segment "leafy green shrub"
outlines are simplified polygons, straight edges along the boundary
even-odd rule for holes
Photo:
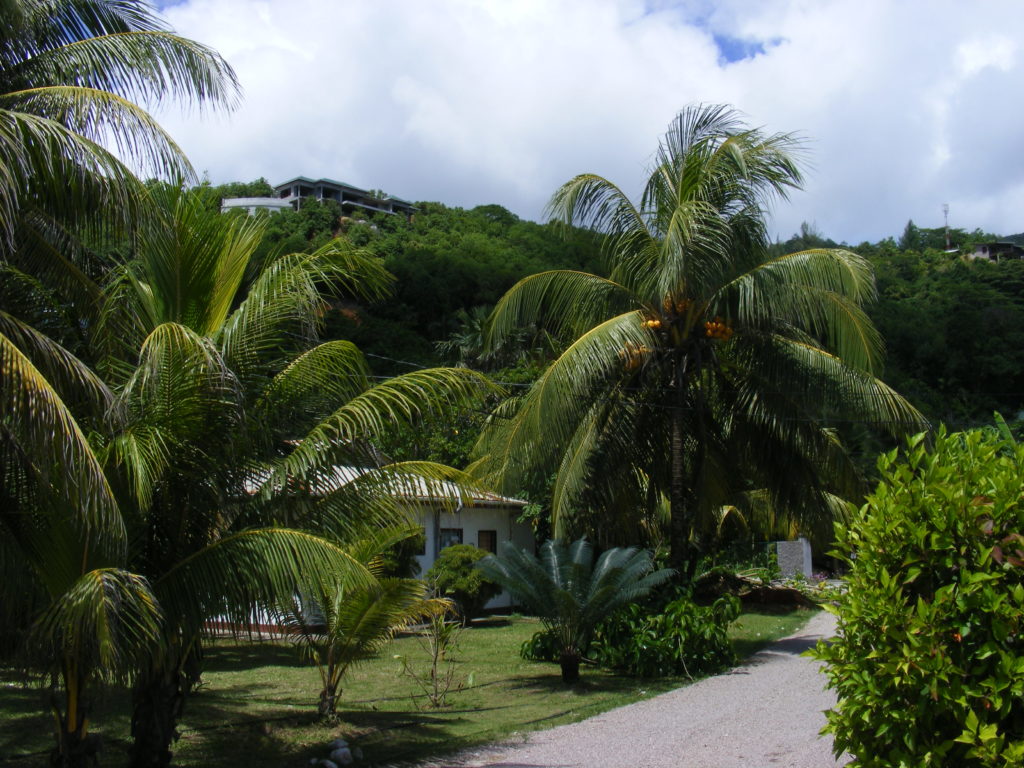
[[[441,550],[439,556],[426,574],[426,580],[433,585],[439,595],[450,598],[455,602],[464,621],[480,614],[486,603],[501,592],[501,586],[485,576],[483,572],[474,567],[477,562],[488,555],[486,551],[467,544],[456,544]]]
[[[694,603],[686,590],[677,589],[664,600],[648,605],[633,603],[621,609],[599,626],[591,650],[592,657],[602,666],[640,677],[706,674],[727,667],[737,660],[727,633],[729,624],[740,615],[740,600],[733,595],[724,595],[707,608]]]
[[[561,643],[556,633],[548,628],[537,631],[529,640],[523,642],[520,648],[520,657],[527,661],[558,662],[561,654]]]
[[[934,766],[1017,766],[1024,763],[1024,500],[1022,496],[1023,449],[983,431],[949,435],[941,430],[930,451],[923,436],[912,438],[900,456],[895,450],[879,459],[882,481],[846,530],[837,529],[840,553],[849,565],[848,590],[838,601],[839,637],[833,644],[820,643],[813,654],[827,663],[828,685],[838,693],[838,707],[828,714],[828,729],[834,736],[836,751],[849,750],[862,768]]]

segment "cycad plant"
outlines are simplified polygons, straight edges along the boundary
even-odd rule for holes
[[[578,681],[580,661],[599,622],[622,606],[644,596],[671,577],[673,572],[668,569],[655,570],[649,553],[635,548],[615,548],[604,551],[594,563],[593,546],[583,538],[570,545],[553,538],[542,545],[539,558],[509,542],[503,543],[500,555],[484,557],[477,565],[489,578],[501,584],[526,611],[539,617],[547,630],[554,634],[560,646],[560,661],[563,683]]]
[[[765,223],[768,204],[800,185],[796,137],[748,128],[731,108],[699,105],[681,111],[662,141],[639,203],[632,202],[614,183],[593,174],[579,175],[561,187],[550,202],[553,214],[567,224],[583,224],[606,234],[609,277],[561,269],[522,279],[498,303],[491,318],[488,341],[492,347],[533,324],[574,340],[519,401],[507,405],[484,433],[477,448],[479,472],[493,474],[512,492],[537,468],[558,467],[552,505],[556,532],[565,535],[571,510],[601,511],[634,541],[641,534],[637,513],[669,500],[670,565],[691,572],[699,555],[696,538],[714,525],[715,513],[738,492],[766,488],[775,508],[807,520],[827,510],[825,491],[855,492],[853,466],[827,421],[832,417],[867,421],[894,432],[923,421],[914,408],[875,376],[881,365],[882,341],[862,308],[875,294],[869,262],[845,249],[817,249],[773,257]]]

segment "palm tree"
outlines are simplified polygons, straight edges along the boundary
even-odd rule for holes
[[[451,608],[448,600],[429,597],[427,585],[418,579],[379,576],[380,552],[409,535],[399,530],[396,536],[387,531],[352,547],[353,556],[379,577],[374,582],[350,584],[339,578],[327,583],[318,593],[306,596],[304,601],[294,601],[286,614],[288,624],[296,628],[298,638],[318,668],[322,684],[317,713],[324,718],[336,717],[341,682],[352,665],[373,657],[392,640],[397,632],[421,621],[442,615]]]
[[[153,191],[159,212],[139,235],[134,258],[116,269],[108,282],[97,334],[115,391],[120,422],[100,451],[123,509],[131,510],[129,567],[146,576],[164,612],[163,653],[154,654],[135,685],[133,766],[169,763],[175,723],[200,662],[204,621],[219,614],[241,628],[252,623],[254,606],[275,606],[296,591],[321,595],[343,583],[351,590],[372,587],[363,567],[339,542],[360,535],[368,526],[405,520],[397,497],[413,477],[442,480],[455,474],[445,468],[422,463],[375,469],[356,481],[339,482],[336,466],[374,468],[380,463],[371,440],[394,422],[411,422],[429,411],[472,402],[492,390],[482,375],[461,368],[418,371],[373,386],[360,350],[347,341],[319,341],[326,293],[364,300],[383,297],[392,279],[378,260],[338,240],[310,254],[285,254],[256,265],[252,258],[262,236],[263,219],[225,216],[205,208],[197,195],[160,187]]]
[[[0,4],[0,259],[0,497],[3,536],[0,553],[5,589],[3,617],[19,627],[36,618],[29,642],[57,681],[53,702],[58,734],[57,760],[70,764],[82,763],[92,746],[85,727],[90,681],[130,677],[141,647],[148,645],[162,617],[145,580],[121,568],[128,540],[125,522],[89,436],[103,421],[115,397],[109,386],[73,353],[85,351],[84,336],[94,320],[100,294],[93,263],[83,258],[80,236],[100,234],[106,224],[123,225],[137,217],[142,186],[128,166],[152,174],[188,175],[192,170],[179,149],[142,107],[172,98],[199,106],[230,107],[239,89],[229,66],[212,50],[167,31],[148,4],[126,0],[8,0]]]
[[[671,577],[672,571],[666,568],[655,571],[649,553],[635,548],[614,548],[602,552],[595,565],[592,546],[583,538],[569,545],[553,538],[542,545],[539,558],[509,542],[504,542],[500,556],[489,555],[476,565],[489,578],[499,583],[526,609],[540,618],[546,629],[557,637],[560,648],[560,662],[563,682],[572,683],[578,681],[580,661],[598,624],[617,609],[644,596]]]
[[[89,671],[92,658],[112,660],[96,673],[133,679],[133,765],[168,764],[176,721],[201,663],[203,626],[208,617],[221,616],[243,629],[252,624],[257,607],[273,607],[299,591],[313,593],[342,578],[352,589],[373,579],[340,543],[374,525],[405,520],[399,496],[428,482],[456,477],[454,471],[424,463],[384,466],[339,483],[336,465],[364,467],[378,461],[371,439],[396,422],[410,423],[425,413],[465,404],[493,390],[481,375],[467,370],[426,369],[373,386],[364,360],[352,343],[317,339],[327,292],[366,299],[383,295],[391,279],[378,262],[339,241],[310,254],[285,254],[256,266],[252,257],[261,236],[261,222],[207,211],[194,195],[159,187],[151,191],[156,212],[138,235],[133,258],[110,272],[90,341],[99,356],[103,378],[44,337],[9,322],[15,389],[2,389],[16,409],[3,421],[7,449],[24,424],[62,424],[80,439],[54,443],[50,464],[21,463],[12,448],[0,492],[17,502],[0,510],[0,525],[13,536],[0,539],[0,564],[27,586],[35,617],[55,604],[101,630],[111,604],[87,599],[105,593],[132,595],[134,604],[123,601],[126,618],[123,651],[98,657],[82,652],[83,643],[54,636],[38,647],[61,650],[53,666]],[[20,401],[23,380],[47,393],[29,356],[64,364],[43,369],[77,401],[97,403],[85,431],[58,403]],[[79,691],[89,675],[63,675],[69,695],[65,720],[82,724],[66,743],[87,743]],[[92,459],[70,476],[84,480],[63,489],[54,471],[77,452]],[[77,581],[108,573],[112,588],[133,575],[135,590],[83,590]],[[133,625],[160,633],[142,657],[135,653],[144,634]],[[60,624],[43,622],[38,636],[61,629]],[[91,413],[79,407],[79,421]]]
[[[882,341],[861,307],[875,295],[873,277],[867,260],[842,249],[815,249],[772,258],[765,223],[767,205],[801,184],[794,156],[800,145],[794,136],[750,129],[727,107],[699,105],[681,111],[664,137],[638,206],[610,181],[590,173],[575,177],[555,192],[550,210],[566,224],[585,224],[607,235],[609,278],[562,269],[526,277],[501,298],[490,320],[489,343],[497,346],[523,326],[535,323],[575,339],[518,402],[507,406],[480,439],[478,472],[495,474],[511,490],[535,467],[558,466],[552,506],[557,531],[565,531],[569,510],[601,508],[626,516],[669,499],[671,566],[688,573],[696,566],[697,536],[736,491],[767,489],[774,507],[808,518],[821,513],[829,482],[850,489],[854,470],[833,431],[822,426],[833,415],[874,422],[892,431],[923,422],[916,410],[875,376],[882,356]]]
[[[102,221],[111,210],[127,221],[138,212],[143,187],[120,157],[150,174],[188,175],[192,169],[173,141],[135,100],[154,105],[169,97],[198,106],[231,107],[239,90],[233,70],[210,48],[169,32],[147,4],[136,0],[7,0],[0,4],[0,219],[0,354],[6,374],[0,385],[4,417],[0,427],[0,458],[5,468],[29,483],[42,466],[63,476],[36,477],[35,492],[46,494],[52,485],[73,504],[84,525],[95,525],[98,515],[112,516],[115,504],[72,408],[85,406],[84,415],[104,410],[113,398],[108,387],[66,348],[77,343],[95,315],[101,290],[89,265],[77,261],[76,228]]]
[[[40,221],[25,221],[40,215],[46,219],[69,217],[78,221],[95,217],[97,203],[129,207],[142,187],[124,161],[146,174],[190,175],[192,167],[172,140],[141,105],[154,105],[169,97],[194,106],[232,107],[240,90],[233,71],[217,53],[197,42],[172,34],[147,3],[135,0],[7,0],[0,7],[0,160],[5,170],[0,183],[0,240],[9,246],[18,226],[36,227]]]

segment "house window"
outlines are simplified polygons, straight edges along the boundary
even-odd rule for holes
[[[491,553],[496,555],[497,549],[497,534],[496,530],[479,530],[478,537],[477,547]]]
[[[439,548],[443,549],[454,544],[459,544],[463,543],[463,528],[440,528]]]

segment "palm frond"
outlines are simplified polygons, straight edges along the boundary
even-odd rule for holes
[[[250,629],[256,622],[256,609],[285,605],[296,594],[318,594],[336,579],[355,584],[373,582],[366,568],[334,541],[303,531],[280,528],[244,529],[227,535],[193,554],[182,558],[151,583],[168,618],[188,636],[198,632],[206,620],[221,616],[240,629]]]
[[[2,218],[4,238],[10,245],[21,208],[40,200],[48,212],[81,217],[84,212],[81,206],[83,200],[99,201],[131,210],[141,193],[141,184],[118,157],[87,137],[78,135],[56,120],[0,108],[0,211]],[[94,208],[87,215],[95,216]]]
[[[271,380],[254,407],[269,420],[282,423],[303,424],[311,418],[318,421],[326,416],[340,402],[346,402],[366,390],[369,385],[369,370],[361,353],[352,342],[338,340],[323,343],[299,355]]]
[[[30,115],[42,116],[65,127],[71,134],[99,146],[111,142],[117,156],[144,175],[166,174],[173,178],[191,178],[194,173],[182,150],[150,114],[123,96],[103,90],[75,85],[47,85],[0,93],[0,110],[8,114],[17,114],[23,120]]]
[[[630,354],[642,356],[645,343],[651,343],[650,335],[642,328],[640,312],[628,312],[606,321],[584,334],[548,367],[521,401],[514,419],[494,419],[474,449],[476,457],[489,456],[477,467],[482,474],[495,473],[505,477],[505,488],[514,486],[528,464],[547,464],[558,460],[590,408],[594,398],[605,398],[627,375],[627,365]],[[622,353],[610,354],[611,349]]]
[[[79,83],[87,88],[115,93],[151,106],[166,98],[200,109],[233,109],[238,105],[241,89],[234,71],[214,49],[160,28],[141,28],[127,25],[64,41],[61,45],[52,45],[21,62],[14,72],[15,77],[33,82],[58,82],[69,72],[75,72]]]
[[[141,660],[151,654],[159,646],[163,621],[162,611],[145,578],[121,569],[106,568],[85,572],[67,591],[49,605],[33,625],[29,633],[28,644],[36,658],[74,665],[82,675],[112,682],[126,682],[133,677]]]
[[[102,468],[78,423],[52,384],[8,336],[0,332],[0,429],[16,447],[20,461],[31,470],[35,483],[40,487],[58,489],[72,506],[86,532],[101,532],[112,541],[124,541],[125,529],[117,505]],[[102,392],[94,377],[84,374],[85,369],[68,355],[28,333],[21,333],[20,338],[37,344],[35,351],[44,351],[48,362],[56,373],[59,369],[67,381],[86,386],[86,391]],[[0,315],[0,320],[7,320],[5,330],[11,329],[9,316]]]
[[[351,399],[313,429],[278,468],[267,490],[282,487],[288,476],[302,476],[319,466],[340,447],[378,436],[393,424],[412,424],[425,416],[463,407],[477,407],[487,396],[501,392],[500,388],[482,374],[465,368],[435,368],[411,372],[382,382]]]
[[[883,351],[880,335],[860,307],[874,297],[874,281],[869,261],[853,253],[838,249],[816,249],[790,254],[765,261],[727,283],[718,293],[712,305],[715,310],[733,316],[740,324],[755,328],[770,328],[781,323],[791,324],[823,337],[836,354],[850,365],[870,371],[877,367]]]
[[[371,301],[383,298],[394,278],[383,268],[381,261],[343,240],[334,240],[310,254],[288,254],[274,260],[260,272],[241,305],[227,319],[216,337],[226,357],[241,376],[245,377],[270,355],[295,346],[296,340],[303,342],[315,341],[320,319],[327,309],[325,294],[341,293],[347,296]]]
[[[539,327],[548,330],[557,337],[567,334],[576,336],[612,315],[641,307],[640,301],[622,286],[610,280],[586,273],[567,270],[555,270],[536,274],[519,281],[499,301],[487,322],[484,335],[485,350],[492,351],[498,348],[511,336],[525,327]]]

